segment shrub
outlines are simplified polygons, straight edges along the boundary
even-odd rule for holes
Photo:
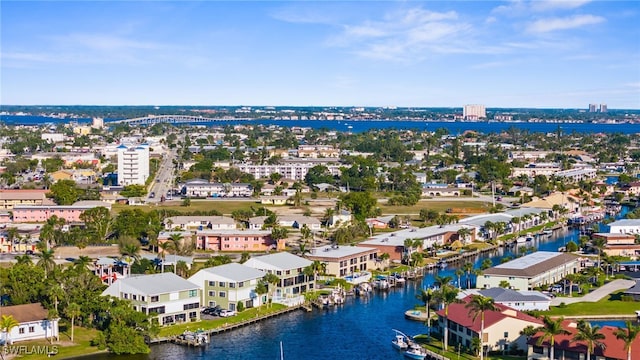
[[[244,309],[244,304],[242,302],[238,302],[236,307],[237,311],[238,312],[242,312]]]

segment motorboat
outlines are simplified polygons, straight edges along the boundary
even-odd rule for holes
[[[425,350],[421,347],[417,346],[411,346],[409,349],[404,352],[404,356],[411,359],[424,360],[427,356],[427,354]]]
[[[402,335],[397,333],[395,337],[392,341],[392,346],[396,349],[401,350],[405,350],[409,348],[409,343],[405,340],[405,336]]]
[[[516,243],[521,244],[526,243],[527,239],[527,238],[523,236],[519,236],[521,237],[516,238]]]

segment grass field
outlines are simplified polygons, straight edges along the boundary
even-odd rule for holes
[[[633,315],[639,306],[637,302],[625,302],[620,300],[623,293],[624,292],[620,291],[611,294],[607,297],[597,302],[581,302],[567,305],[563,307],[551,307],[550,311],[539,312],[543,315],[558,316],[577,316],[582,315],[586,316],[593,315]]]
[[[463,211],[470,214],[473,214],[489,210],[486,203],[478,201],[468,200],[470,201],[448,201],[445,200],[441,201],[422,201],[412,206],[391,206],[384,204],[379,204],[383,214],[419,214],[421,209],[431,209],[440,212],[444,212],[448,209],[460,210],[460,212],[452,213],[456,215],[463,214]]]
[[[250,199],[248,200],[191,200],[190,206],[182,206],[182,201],[171,201],[160,204],[133,206],[118,204],[112,205],[112,211],[116,214],[125,209],[133,209],[138,208],[144,211],[167,209],[168,210],[176,210],[182,212],[205,211],[217,210],[223,214],[230,215],[233,211],[241,209],[249,209],[253,206],[255,208],[263,206],[256,199]],[[270,209],[278,208],[278,206],[265,206]]]
[[[90,345],[90,341],[95,338],[97,334],[97,330],[84,328],[76,326],[74,330],[74,343],[70,343],[70,329],[64,332],[60,331],[60,342],[55,342],[52,344],[44,340],[20,342],[15,344],[15,346],[26,346],[32,354],[23,354],[18,358],[23,359],[36,360],[43,359],[51,359],[45,354],[36,354],[43,349],[52,350],[57,350],[56,358],[68,358],[96,353],[105,351],[98,350],[98,348]]]

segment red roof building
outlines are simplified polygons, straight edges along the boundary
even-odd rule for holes
[[[520,335],[520,331],[529,326],[539,327],[543,324],[541,320],[509,307],[501,304],[495,304],[499,311],[485,311],[484,334],[484,346],[487,351],[498,351],[516,348],[523,350],[527,348],[527,340],[525,336]],[[465,347],[471,347],[472,338],[480,338],[481,320],[480,315],[473,319],[473,313],[466,306],[472,296],[467,296],[459,303],[449,304],[448,319],[448,335],[450,344],[460,344]],[[445,325],[444,310],[438,310],[438,325],[442,334]]]
[[[565,320],[562,327],[571,333],[567,335],[559,335],[554,338],[554,357],[558,359],[581,359],[586,356],[587,350],[586,342],[572,340],[578,331],[576,321]],[[605,345],[604,347],[594,346],[594,350],[592,356],[599,360],[601,359],[614,360],[627,360],[627,353],[624,342],[616,338],[614,333],[618,327],[608,326],[603,326],[599,332],[606,336],[601,342]],[[550,342],[546,340],[537,346],[537,342],[542,333],[539,333],[528,341],[528,360],[547,360],[549,356],[549,348]],[[640,359],[640,336],[638,336],[631,346],[632,353],[631,360]]]

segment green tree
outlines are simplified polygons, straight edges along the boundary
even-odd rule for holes
[[[280,282],[280,278],[276,275],[272,273],[267,273],[263,278],[264,281],[268,284],[269,300],[269,306],[271,306],[273,295],[277,286]]]
[[[37,254],[39,259],[36,265],[40,267],[44,270],[44,278],[46,279],[48,275],[52,272],[56,266],[54,258],[54,253],[56,252],[52,249],[48,250],[44,250]]]
[[[81,315],[81,310],[79,305],[75,303],[69,303],[65,309],[65,314],[71,321],[71,342],[75,341],[74,340],[74,331],[75,319],[79,316]]]
[[[11,315],[2,315],[0,319],[0,329],[4,332],[5,336],[5,343],[10,344],[14,343],[13,342],[10,335],[11,331],[14,327],[19,326],[19,322]]]
[[[76,183],[72,180],[60,180],[53,184],[50,188],[50,195],[53,199],[58,205],[70,205],[74,203],[79,199],[81,192]]]
[[[475,321],[479,314],[481,321],[480,334],[481,344],[480,359],[482,360],[484,357],[484,327],[485,313],[488,311],[498,311],[493,298],[486,297],[481,295],[473,295],[470,302],[464,306],[469,309],[469,313],[472,317],[473,321]]]
[[[80,216],[80,220],[84,222],[86,228],[86,232],[90,237],[93,243],[100,243],[106,240],[111,233],[113,224],[113,220],[109,210],[105,207],[95,207],[84,211]]]
[[[594,351],[594,347],[598,346],[604,349],[606,345],[601,340],[605,340],[605,335],[599,332],[600,328],[598,325],[593,326],[584,320],[579,320],[577,328],[578,332],[574,335],[573,339],[576,341],[584,341],[587,345],[587,354],[586,359],[591,360],[591,355]]]
[[[444,326],[443,343],[443,347],[446,351],[448,348],[448,329],[449,325],[448,321],[449,305],[456,302],[460,302],[457,298],[458,293],[458,289],[453,287],[450,285],[444,285],[439,288],[436,292],[436,297],[439,302],[443,305],[444,309],[444,319],[445,321]]]
[[[542,332],[542,334],[538,340],[536,345],[541,346],[545,340],[549,340],[549,358],[554,360],[555,337],[559,335],[564,335],[569,334],[569,331],[565,330],[562,325],[564,318],[562,317],[554,320],[548,316],[544,316],[543,319],[544,326],[538,328],[537,330]]]
[[[628,320],[625,322],[626,328],[619,327],[615,330],[614,334],[616,338],[624,342],[624,347],[627,352],[627,360],[632,360],[632,344],[640,332],[640,325],[635,325],[630,321]]]
[[[416,298],[425,304],[425,311],[427,314],[427,318],[426,323],[428,331],[428,335],[431,335],[431,305],[433,305],[434,297],[434,290],[431,288],[427,288],[421,290],[416,296]]]

